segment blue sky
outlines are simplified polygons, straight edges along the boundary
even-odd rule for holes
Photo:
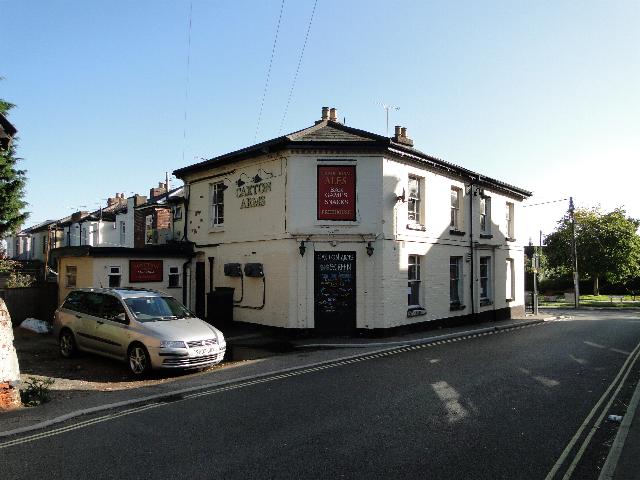
[[[640,4],[637,0],[595,1],[426,1],[318,0],[308,40],[286,117],[284,113],[315,0],[286,0],[258,135],[256,129],[281,1],[148,1],[0,0],[2,59],[0,63],[0,97],[17,104],[9,117],[19,130],[19,153],[28,172],[27,199],[32,223],[67,215],[83,204],[92,210],[115,192],[148,194],[148,189],[176,168],[311,125],[320,116],[320,106],[335,106],[348,125],[385,134],[385,113],[379,102],[400,106],[391,113],[390,125],[405,125],[417,148],[470,169],[533,191],[532,204],[574,196],[579,206],[625,207],[630,215],[640,218],[640,205],[635,191],[640,145]],[[548,234],[567,207],[566,201],[526,209],[526,236],[537,239],[539,229]],[[191,46],[188,50],[189,9],[192,4]]]

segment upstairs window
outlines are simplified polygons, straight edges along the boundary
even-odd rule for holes
[[[173,216],[174,220],[181,219],[182,219],[182,206],[175,206],[173,212]]]
[[[506,235],[508,239],[514,239],[515,235],[514,230],[514,204],[511,202],[506,202]]]
[[[224,221],[224,193],[225,187],[223,182],[219,182],[211,184],[210,197],[211,200],[210,205],[210,222],[211,226],[223,225]]]
[[[408,306],[420,306],[420,293],[421,275],[420,271],[421,257],[417,255],[408,255]]]
[[[153,216],[154,215],[147,215],[145,218],[145,244],[153,244],[154,242]]]
[[[462,191],[459,187],[451,186],[451,216],[450,225],[451,229],[456,230],[461,230],[461,224],[462,222],[461,213]]]
[[[421,187],[421,178],[414,176],[409,176],[408,183],[408,222],[416,224],[422,224],[421,211],[422,196]]]
[[[480,230],[482,234],[491,234],[491,217],[490,212],[491,198],[484,196],[480,198]]]

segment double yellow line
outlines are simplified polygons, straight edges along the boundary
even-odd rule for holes
[[[630,354],[612,382],[585,419],[563,451],[551,470],[544,479],[549,480],[559,478],[566,480],[570,479],[575,469],[579,463],[585,451],[608,411],[618,395],[633,368],[640,357],[640,342]],[[572,459],[571,456],[583,434],[590,424],[592,425]],[[562,477],[559,476],[562,465],[569,464]],[[592,423],[592,419],[597,416],[596,420]],[[613,394],[610,393],[616,388]]]

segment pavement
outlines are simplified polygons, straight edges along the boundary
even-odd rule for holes
[[[398,331],[382,336],[359,334],[355,336],[321,336],[306,332],[301,335],[270,328],[241,324],[230,326],[224,329],[228,344],[229,360],[214,369],[194,374],[171,374],[161,382],[149,384],[141,382],[140,386],[113,391],[80,389],[61,392],[54,401],[35,407],[24,408],[0,414],[0,439],[35,431],[73,419],[103,411],[156,401],[187,393],[311,367],[392,349],[405,345],[418,345],[444,341],[492,331],[511,329],[560,318],[561,312],[548,312],[536,316],[528,315],[510,320],[452,326],[434,323],[425,325],[423,329]],[[640,383],[628,407],[600,478],[606,480],[640,480],[640,409],[636,408],[640,400]]]

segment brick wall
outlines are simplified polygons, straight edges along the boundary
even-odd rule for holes
[[[18,362],[16,352],[13,343],[13,333],[11,319],[9,313],[3,300],[0,297],[0,411],[17,408],[21,405],[19,393],[17,386],[20,378]]]

